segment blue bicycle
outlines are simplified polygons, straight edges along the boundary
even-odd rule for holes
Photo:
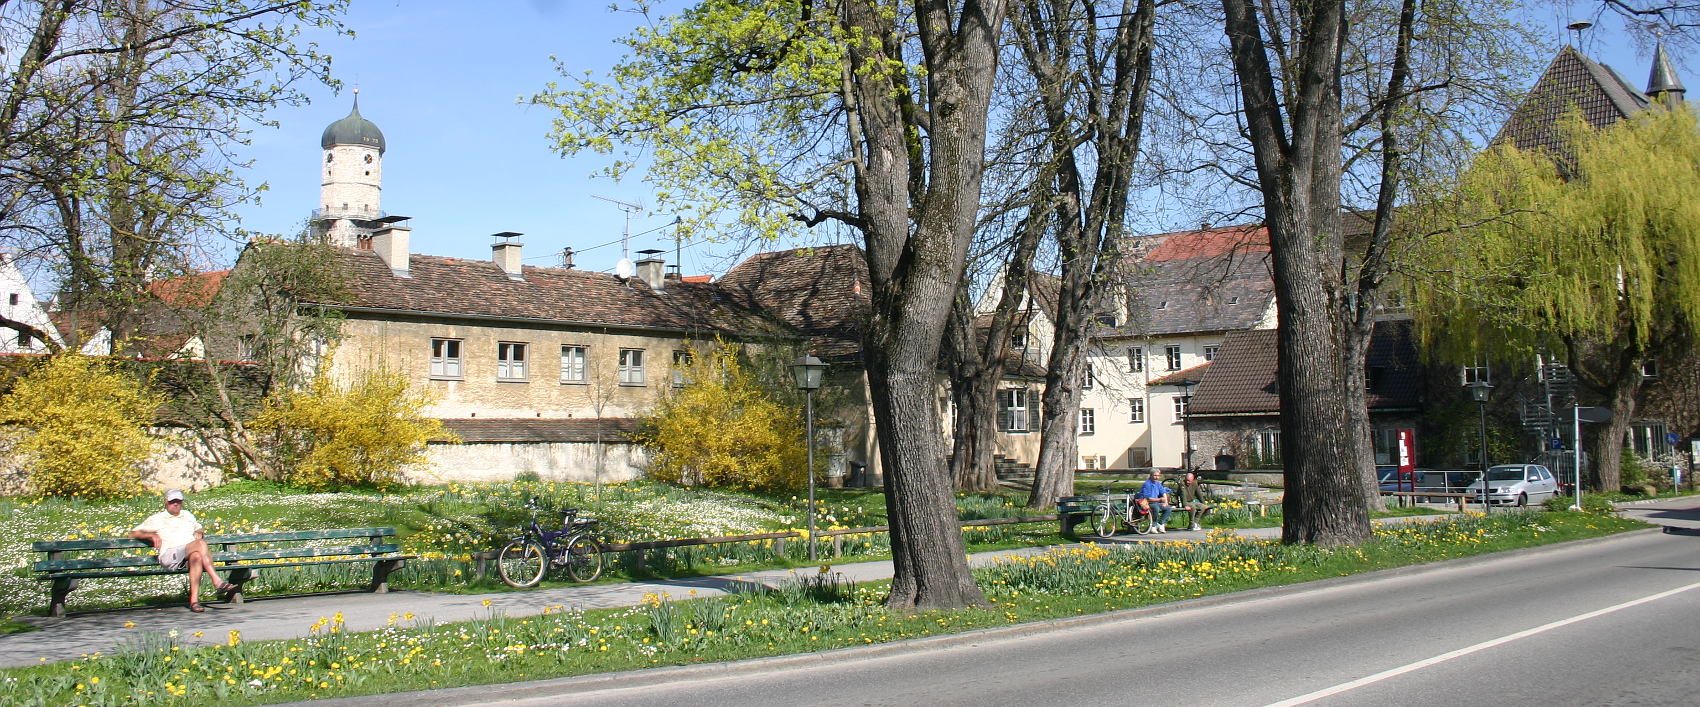
[[[562,567],[573,581],[590,583],[599,577],[603,568],[603,546],[591,533],[599,520],[578,517],[578,509],[562,509],[563,520],[561,530],[546,530],[538,523],[537,516],[541,509],[533,502],[525,506],[531,513],[530,525],[521,536],[506,544],[498,554],[498,573],[505,584],[520,588],[538,585],[551,567]]]

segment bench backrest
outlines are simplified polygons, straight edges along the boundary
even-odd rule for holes
[[[399,545],[381,540],[397,535],[395,529],[386,527],[209,535],[205,536],[215,562],[234,562],[357,555],[387,554],[399,552]],[[65,541],[39,541],[31,544],[34,551],[49,553],[49,559],[33,563],[33,570],[39,572],[157,566],[157,558],[149,542],[130,538],[102,538]],[[229,549],[238,544],[273,542],[294,542],[341,538],[366,538],[366,543],[338,546],[302,546],[237,550]],[[55,557],[60,553],[90,550],[145,550],[143,554],[65,559]]]

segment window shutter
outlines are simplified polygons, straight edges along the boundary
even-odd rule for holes
[[[997,427],[999,431],[1009,432],[1011,424],[1011,400],[1012,392],[1007,390],[997,392],[997,414],[998,416]]]
[[[1041,403],[1040,396],[1034,395],[1030,395],[1028,408],[1029,418],[1028,430],[1036,432],[1040,431],[1041,419],[1040,411]]]

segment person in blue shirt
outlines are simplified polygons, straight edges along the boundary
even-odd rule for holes
[[[1142,485],[1135,495],[1135,500],[1146,500],[1152,515],[1151,533],[1166,533],[1166,524],[1172,512],[1172,508],[1168,502],[1169,489],[1162,482],[1163,475],[1161,471],[1153,471],[1146,482]]]

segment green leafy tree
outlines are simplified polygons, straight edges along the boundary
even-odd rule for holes
[[[1673,358],[1690,347],[1700,316],[1700,135],[1693,112],[1681,106],[1649,112],[1596,130],[1574,115],[1559,128],[1562,147],[1553,153],[1499,145],[1482,156],[1462,180],[1456,198],[1443,206],[1455,227],[1424,243],[1425,270],[1432,276],[1414,284],[1410,298],[1429,345],[1458,361],[1482,355],[1499,360],[1528,359],[1541,351],[1562,352],[1583,391],[1614,411],[1612,422],[1596,426],[1594,479],[1599,488],[1618,489],[1622,447],[1644,382],[1643,367],[1648,361]]]
[[[669,483],[770,491],[796,489],[806,482],[806,453],[803,423],[795,408],[770,395],[733,346],[724,343],[705,355],[695,356],[685,366],[686,384],[661,400],[641,424],[639,438],[651,458],[648,477]]]
[[[156,448],[156,441],[146,431],[162,401],[142,384],[104,361],[71,353],[54,356],[20,380],[0,402],[0,424],[16,426],[21,432],[14,448],[28,470],[28,486],[37,494],[83,498],[106,498],[130,495],[141,490],[142,465]]]
[[[662,204],[685,210],[685,226],[702,228],[720,214],[733,214],[725,229],[770,235],[834,220],[863,235],[873,307],[865,335],[864,355],[887,481],[895,573],[888,602],[895,607],[953,607],[982,601],[967,564],[933,396],[939,353],[980,207],[988,118],[1008,0],[703,0],[675,17],[663,18],[625,41],[629,53],[606,84],[574,78],[572,87],[551,86],[533,100],[560,111],[553,138],[563,154],[628,148],[647,162]],[[634,163],[623,159],[612,170],[619,173]]]
[[[392,371],[376,370],[357,372],[346,386],[338,383],[323,364],[305,388],[285,391],[269,400],[252,427],[274,436],[274,461],[285,482],[313,489],[384,488],[401,484],[406,466],[422,462],[428,454],[427,441],[455,439],[438,420],[422,414],[433,398],[410,387],[406,376]]]
[[[58,270],[61,302],[74,319],[107,327],[118,350],[136,348],[132,336],[143,320],[148,280],[187,270],[204,244],[237,231],[229,207],[258,193],[241,179],[239,153],[253,127],[268,125],[266,110],[304,101],[296,85],[304,79],[331,83],[328,56],[297,40],[304,25],[336,30],[347,0],[35,0],[0,4],[6,60],[0,74],[6,90],[0,100],[0,181],[0,235],[18,248],[48,253]]]

